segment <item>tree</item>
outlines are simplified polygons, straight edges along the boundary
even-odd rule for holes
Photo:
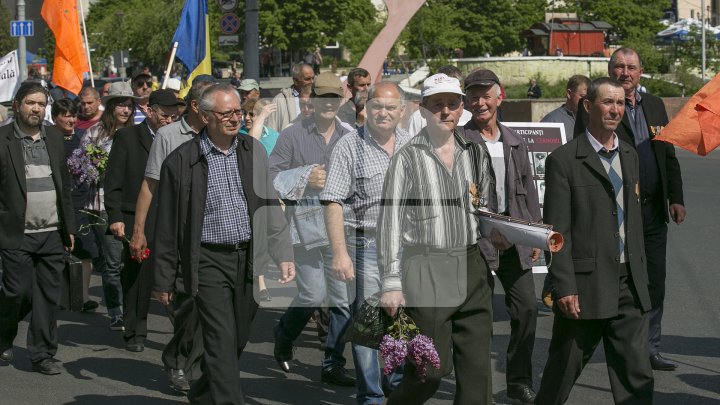
[[[0,56],[3,56],[13,50],[17,48],[17,43],[16,39],[11,37],[9,31],[8,27],[10,27],[11,16],[10,13],[4,5],[5,4],[0,3],[0,24],[2,27],[6,27],[4,30],[0,31]]]

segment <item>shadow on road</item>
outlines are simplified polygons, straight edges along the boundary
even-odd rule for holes
[[[188,402],[181,400],[171,400],[137,395],[121,396],[88,395],[87,395],[82,395],[74,398],[76,399],[71,402],[67,402],[63,405],[95,405],[99,404],[108,405],[125,405],[129,404],[138,405],[162,405],[185,404]]]

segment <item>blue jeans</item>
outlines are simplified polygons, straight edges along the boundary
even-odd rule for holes
[[[281,317],[278,327],[276,339],[280,339],[284,344],[293,343],[301,333],[315,309],[322,306],[327,298],[329,305],[329,329],[326,342],[325,355],[322,364],[323,371],[339,366],[345,367],[346,361],[343,355],[345,344],[342,338],[351,321],[349,305],[351,298],[347,284],[336,279],[331,270],[332,259],[331,250],[329,246],[315,248],[308,250],[301,246],[294,248],[296,267],[296,281],[299,294],[294,298],[285,314]]]
[[[383,376],[379,356],[379,351],[361,345],[353,344],[352,349],[356,372],[358,392],[357,397],[357,403],[362,405],[384,403],[383,385],[390,390],[396,389],[402,379],[402,366],[388,376]],[[360,236],[348,235],[346,241],[349,254],[354,264],[356,279],[356,299],[353,306],[353,311],[358,311],[365,300],[381,290],[381,285],[379,271],[377,264],[377,242],[375,236]]]
[[[113,321],[119,317],[122,318],[123,311],[122,304],[122,289],[120,276],[123,266],[122,257],[123,247],[123,243],[111,234],[107,233],[107,227],[103,226],[92,226],[92,231],[100,251],[98,257],[93,259],[93,268],[102,274],[102,283],[105,302],[108,311],[108,315]],[[107,221],[108,217],[106,212],[94,213]],[[93,222],[92,218],[89,222]]]

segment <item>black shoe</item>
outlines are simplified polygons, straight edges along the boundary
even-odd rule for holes
[[[12,346],[6,349],[5,349],[0,352],[0,360],[2,360],[6,362],[12,362],[14,357],[13,353],[13,349]]]
[[[87,301],[83,303],[82,311],[85,312],[91,312],[95,311],[98,307],[99,305],[97,301],[91,300]]]
[[[140,352],[144,351],[144,344],[142,343],[127,343],[126,346],[126,350],[132,352]]]
[[[184,371],[179,369],[168,369],[168,375],[170,386],[174,390],[182,392],[186,392],[190,390],[190,385],[188,381],[185,376]]]
[[[293,358],[292,343],[286,343],[279,335],[279,328],[277,325],[274,330],[275,332],[274,357],[280,368],[283,372],[288,373],[290,372],[290,362]]]
[[[340,386],[351,387],[355,386],[356,382],[354,378],[348,375],[347,370],[343,367],[337,366],[327,370],[323,370],[321,374],[321,380],[327,383]]]
[[[664,358],[659,353],[654,355],[650,356],[650,360],[651,366],[653,370],[664,371],[673,371],[677,368],[677,364],[674,363]]]
[[[519,400],[523,404],[534,404],[536,395],[535,391],[530,386],[524,385],[513,387],[508,389],[507,394],[508,398]]]
[[[111,321],[110,325],[110,329],[114,331],[125,331],[123,319],[122,318],[118,318],[116,319]]]
[[[54,375],[61,374],[61,370],[50,358],[46,358],[39,362],[32,364],[32,371],[37,372],[47,375]]]

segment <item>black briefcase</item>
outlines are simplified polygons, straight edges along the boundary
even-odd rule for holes
[[[60,305],[61,308],[80,313],[83,309],[83,272],[81,260],[69,253],[65,255],[65,265],[62,277]]]

